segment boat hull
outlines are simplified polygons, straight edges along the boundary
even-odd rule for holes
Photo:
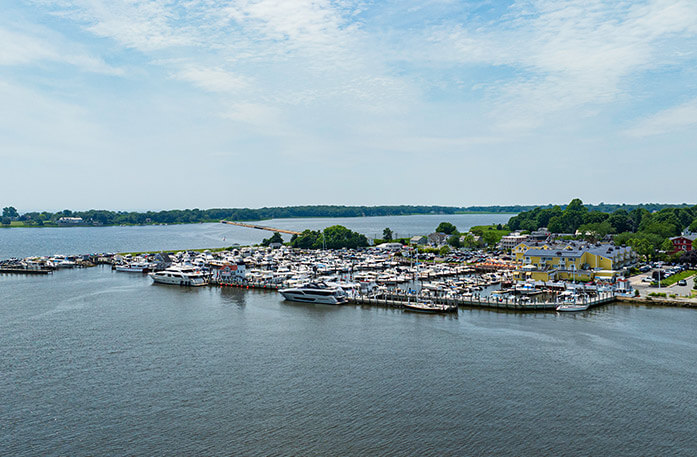
[[[289,301],[307,303],[312,303],[334,305],[339,305],[345,303],[347,299],[343,299],[332,295],[328,296],[321,296],[308,294],[289,291],[279,291],[285,300]]]

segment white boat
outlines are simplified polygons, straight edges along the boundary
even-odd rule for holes
[[[346,292],[341,287],[332,287],[322,283],[311,283],[301,287],[286,288],[279,291],[287,301],[292,301],[309,303],[332,304],[340,304],[346,302],[347,298]]]
[[[125,272],[132,272],[143,273],[147,271],[152,268],[151,264],[146,262],[139,262],[135,263],[117,265],[115,268],[116,271]]]
[[[49,259],[48,265],[52,266],[55,268],[72,268],[76,266],[76,262],[69,259],[62,255],[55,255]]]
[[[206,285],[207,281],[205,275],[200,271],[191,267],[179,266],[171,266],[164,270],[148,273],[155,283],[185,286],[199,286]]]
[[[432,314],[436,313],[457,312],[457,306],[453,305],[439,304],[435,304],[431,302],[416,302],[412,303],[408,303],[404,304],[404,311],[423,313],[428,313]]]
[[[565,303],[557,305],[556,310],[560,312],[575,312],[584,311],[589,308],[589,304],[585,304],[581,303],[577,304],[573,303]]]

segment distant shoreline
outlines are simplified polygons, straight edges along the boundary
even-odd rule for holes
[[[462,212],[444,213],[421,213],[399,214],[371,215],[352,215],[330,216],[303,216],[275,217],[260,219],[245,219],[235,220],[235,222],[262,222],[272,220],[297,219],[335,219],[346,218],[351,219],[385,217],[422,216],[441,216],[445,217],[459,215],[515,215],[520,213],[504,211],[496,212],[473,211],[460,211]],[[160,223],[156,222],[139,224],[135,223],[99,224],[91,224],[87,223],[75,224],[65,224],[45,223],[42,225],[30,224],[26,224],[22,221],[13,221],[10,226],[0,225],[0,228],[8,229],[14,228],[92,228],[130,226],[136,227],[151,226],[192,225],[208,223],[220,223],[220,220],[204,220],[193,222],[182,222]]]

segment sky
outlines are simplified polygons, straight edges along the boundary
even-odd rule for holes
[[[577,196],[587,203],[697,202],[697,3],[693,0],[522,0],[518,1],[360,0],[17,0],[0,3],[0,157],[2,182],[0,206],[14,205],[19,211],[75,209],[151,210],[181,208],[250,207],[320,204],[361,205],[420,204],[451,206],[566,203]]]

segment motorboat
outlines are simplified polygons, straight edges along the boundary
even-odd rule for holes
[[[283,289],[279,290],[285,299],[289,301],[325,304],[341,304],[346,302],[348,297],[345,291],[340,287],[334,286],[330,286],[322,282],[314,282],[302,286]]]
[[[152,269],[152,264],[145,262],[134,262],[132,263],[121,264],[115,266],[115,270],[121,272],[144,273],[148,272],[148,270]]]
[[[457,312],[457,305],[435,304],[431,302],[418,301],[411,303],[404,303],[404,310],[409,312],[424,313],[428,313],[432,314],[436,313],[440,313]]]
[[[158,283],[171,285],[190,286],[199,286],[206,285],[208,282],[203,272],[194,268],[186,266],[171,266],[163,270],[149,273],[149,276],[153,279],[154,283]]]
[[[590,305],[587,303],[563,303],[556,306],[556,311],[563,312],[577,312],[584,311],[588,309]]]

